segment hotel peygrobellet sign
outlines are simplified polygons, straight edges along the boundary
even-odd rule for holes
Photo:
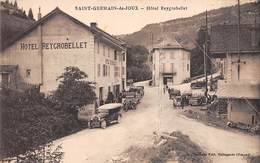
[[[67,49],[82,49],[87,48],[87,42],[50,42],[52,43],[48,42],[42,42],[41,46],[42,48],[42,49],[46,50],[50,50]],[[39,44],[33,43],[20,43],[20,50],[38,50],[39,48]]]

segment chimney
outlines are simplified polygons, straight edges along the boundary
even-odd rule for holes
[[[90,25],[92,28],[96,28],[97,27],[97,23],[95,22],[91,22]]]
[[[41,18],[41,8],[39,6],[38,18],[39,21]]]

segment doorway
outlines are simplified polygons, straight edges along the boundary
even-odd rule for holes
[[[163,76],[163,83],[164,85],[168,85],[171,84],[172,86],[173,82],[173,77],[171,76]]]
[[[1,76],[1,86],[4,87],[8,87],[9,83],[9,73],[2,73]]]
[[[103,105],[104,104],[103,95],[103,87],[99,87],[99,101],[100,105]]]
[[[255,117],[256,116],[252,115],[252,125],[256,124],[255,123]]]

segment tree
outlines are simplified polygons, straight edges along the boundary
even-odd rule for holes
[[[93,103],[96,98],[96,95],[94,91],[94,83],[86,80],[87,78],[87,74],[82,71],[77,67],[73,67],[71,66],[65,68],[65,72],[60,76],[56,79],[60,81],[60,83],[57,89],[54,94],[54,98],[60,102],[62,108],[76,116],[77,114],[77,109],[82,106]]]
[[[134,81],[134,82],[147,80],[151,79],[152,75],[152,73],[150,69],[147,65],[143,65],[142,67],[132,66],[127,69],[127,75],[129,79],[133,79]]]
[[[15,0],[14,5],[14,7],[18,8],[16,7],[18,7],[17,2],[16,0]]]
[[[148,51],[145,47],[139,45],[135,46],[134,45],[130,45],[127,50],[127,65],[128,67],[135,66],[142,66],[147,61],[149,52]]]
[[[191,50],[191,75],[192,77],[197,76],[203,74],[204,74],[204,54],[203,49],[204,51],[205,37],[206,31],[202,26],[197,33],[197,38],[196,40],[197,44],[195,48]],[[210,72],[210,61],[208,57],[206,57],[207,59],[207,72]]]
[[[31,8],[30,7],[28,14],[28,18],[34,20],[34,18],[33,13]]]
[[[135,46],[136,45],[130,45],[127,50],[127,77],[128,79],[132,79],[135,81],[141,81],[151,79],[152,73],[149,67],[148,65],[147,67],[147,62],[149,53],[147,49],[144,47],[139,45]]]
[[[25,11],[23,11],[22,14],[22,18],[27,18]]]

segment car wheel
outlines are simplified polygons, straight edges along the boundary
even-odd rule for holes
[[[88,128],[92,129],[93,128],[91,122],[89,120],[88,124]]]
[[[119,115],[117,121],[118,123],[122,123],[121,122],[122,115]]]
[[[107,127],[106,121],[104,120],[102,120],[101,123],[101,128],[104,129]]]

